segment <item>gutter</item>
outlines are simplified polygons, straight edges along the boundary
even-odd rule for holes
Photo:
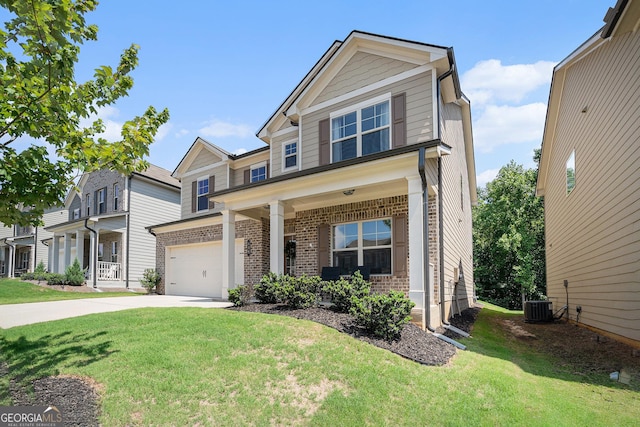
[[[89,227],[88,224],[89,219],[88,217],[84,219],[84,227],[91,232],[94,236],[94,244],[91,249],[94,255],[91,264],[91,270],[92,284],[93,288],[97,288],[97,257],[98,256],[97,252],[98,238],[96,230]]]

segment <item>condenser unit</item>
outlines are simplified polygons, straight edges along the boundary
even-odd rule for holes
[[[549,322],[553,321],[552,302],[550,301],[526,301],[524,308],[525,322],[531,323],[544,322]]]

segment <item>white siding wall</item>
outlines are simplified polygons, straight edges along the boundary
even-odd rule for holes
[[[44,264],[46,269],[48,262],[49,248],[42,243],[43,239],[48,239],[52,237],[53,233],[47,231],[43,228],[69,221],[68,220],[68,211],[64,209],[53,209],[45,211],[43,217],[44,227],[41,226],[37,228],[36,245],[35,264],[33,267],[34,269],[41,260]]]

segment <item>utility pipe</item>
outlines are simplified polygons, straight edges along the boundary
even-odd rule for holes
[[[84,223],[84,227],[91,232],[94,236],[94,244],[91,249],[91,251],[93,254],[93,258],[89,260],[93,262],[91,262],[91,268],[92,284],[93,288],[97,288],[97,273],[96,269],[97,265],[97,251],[98,239],[97,230],[93,229],[88,226],[88,222],[89,218],[85,218]]]

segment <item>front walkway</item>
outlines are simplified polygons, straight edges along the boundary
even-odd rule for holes
[[[231,302],[215,301],[209,298],[182,296],[150,295],[142,296],[80,299],[60,301],[2,305],[0,309],[0,328],[6,329],[11,327],[81,316],[96,313],[111,312],[129,309],[151,307],[190,307],[213,308],[225,308],[231,306]]]

